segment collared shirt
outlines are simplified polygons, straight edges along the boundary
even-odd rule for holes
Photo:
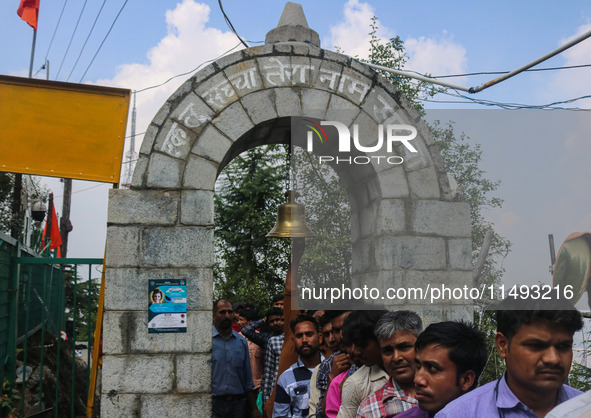
[[[336,352],[322,361],[318,367],[318,370],[316,380],[316,389],[318,390],[319,394],[318,400],[316,404],[317,408],[315,412],[317,418],[324,418],[327,416],[322,409],[322,405],[326,396],[327,390],[329,386],[330,380],[329,376],[331,371],[333,362],[335,356],[341,352]]]
[[[299,355],[298,360],[285,371],[281,375],[278,380],[273,411],[273,418],[286,417],[292,417],[296,418],[308,416],[309,408],[309,388],[312,369],[307,368],[302,361]]]
[[[279,364],[279,360],[285,336],[282,333],[281,335],[269,338],[265,352],[264,361],[263,374],[261,384],[263,403],[264,405],[271,395],[276,382]]]
[[[329,387],[332,383],[330,380],[330,374],[334,357],[341,352],[337,352],[325,359],[314,371],[311,379],[310,400],[310,417],[321,418],[327,418],[328,416],[322,407],[324,400],[327,396]],[[358,368],[358,365],[354,365],[346,372],[348,376],[352,375]],[[321,368],[323,368],[324,375],[322,378],[325,383],[319,383],[318,380]],[[339,387],[338,392],[338,406],[341,404],[341,391]],[[327,389],[322,389],[326,383]],[[335,417],[338,411],[338,407],[337,410],[334,414]],[[314,383],[316,383],[316,388],[313,387]]]
[[[432,415],[416,406],[412,408],[403,412],[396,416],[396,418],[430,418]]]
[[[256,330],[262,327],[265,323],[263,319],[252,321],[241,330],[242,334],[249,340],[260,346],[262,349],[266,349],[267,344],[269,339],[274,336],[274,333],[270,331],[266,331],[261,329],[260,332],[256,332]]]
[[[247,341],[234,330],[225,340],[213,325],[212,354],[212,380],[211,387],[213,396],[234,395],[241,395],[254,389]]]
[[[392,417],[405,411],[412,409],[418,405],[418,401],[399,386],[394,379],[389,378],[387,383],[381,388],[366,398],[361,404],[357,412],[357,418],[375,418]]]
[[[333,362],[335,355],[340,354],[340,352],[336,352],[328,357],[323,361],[322,361],[318,367],[318,375],[316,384],[317,388],[326,392],[327,389],[330,382],[329,375],[331,371]]]
[[[575,397],[559,405],[549,412],[546,418],[587,418],[591,417],[591,391],[588,391],[583,394]]]
[[[437,418],[451,417],[456,418],[466,417],[493,418],[497,418],[503,414],[507,418],[521,418],[526,417],[537,418],[536,414],[516,397],[507,385],[505,376],[505,373],[502,378],[475,389],[465,394],[451,402],[434,416]],[[580,394],[582,392],[563,384],[558,393],[557,405]]]
[[[358,409],[363,400],[386,384],[389,378],[388,374],[378,366],[376,365],[370,367],[363,366],[344,382],[342,390],[342,403],[337,418],[354,418]]]
[[[317,376],[320,364],[314,370],[311,377],[310,382],[310,388],[309,411],[309,417],[313,418],[317,418],[317,411],[321,394],[320,390],[317,387]]]

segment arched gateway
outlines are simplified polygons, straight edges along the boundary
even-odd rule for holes
[[[381,289],[442,283],[457,287],[471,284],[470,212],[468,204],[453,201],[440,155],[418,114],[390,83],[366,66],[344,55],[321,49],[318,35],[308,27],[300,6],[289,2],[277,27],[267,34],[267,44],[243,50],[215,61],[185,82],[163,105],[146,132],[130,190],[112,190],[109,199],[101,416],[161,416],[210,417],[212,265],[214,260],[213,211],[214,184],[223,167],[238,154],[254,146],[289,141],[290,116],[302,116],[331,121],[336,114],[351,114],[349,123],[376,132],[378,124],[410,124],[419,132],[411,142],[419,152],[413,153],[398,146],[405,163],[396,165],[368,164],[341,176],[350,195],[352,215],[353,269],[359,281],[369,274],[373,283]],[[187,333],[148,334],[147,293],[150,279],[185,279],[187,286]],[[407,308],[422,303],[421,313],[426,321],[466,317],[471,310],[432,305],[409,298],[390,302]]]

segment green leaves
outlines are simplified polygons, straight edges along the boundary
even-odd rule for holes
[[[377,35],[379,29],[378,22],[378,18],[374,16],[370,25],[370,38],[369,60],[376,64],[390,68],[403,70],[406,64],[408,59],[405,51],[403,40],[398,36],[385,41]],[[404,97],[411,102],[412,106],[419,111],[423,111],[423,105],[419,100],[422,98],[431,97],[436,94],[437,89],[433,89],[431,85],[425,82],[413,80],[411,83],[411,78],[377,70],[383,77],[389,80]],[[423,74],[427,76],[430,74]]]
[[[216,262],[214,268],[215,297],[224,297],[234,301],[240,300],[253,302],[262,309],[266,309],[272,296],[276,293],[282,292],[289,261],[290,240],[266,238],[266,234],[271,230],[275,223],[278,205],[286,202],[285,189],[287,174],[286,153],[282,146],[273,145],[254,148],[238,156],[227,165],[218,181],[215,199],[215,218]]]

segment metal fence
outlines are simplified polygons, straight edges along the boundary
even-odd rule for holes
[[[3,362],[0,372],[5,395],[8,387],[14,393],[20,392],[20,405],[12,403],[20,417],[45,411],[45,416],[63,417],[85,415],[86,399],[90,377],[92,339],[94,331],[98,289],[93,284],[93,265],[102,267],[103,259],[90,259],[71,258],[61,259],[42,257],[23,247],[9,237],[0,234],[0,358]],[[77,346],[80,334],[86,347],[85,358],[81,357]]]

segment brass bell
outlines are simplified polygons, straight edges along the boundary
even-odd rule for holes
[[[288,202],[284,204],[279,205],[278,210],[278,215],[276,224],[272,230],[266,235],[267,237],[286,238],[301,238],[312,237],[316,235],[308,228],[305,219],[305,211],[304,206],[295,202],[296,192],[291,190],[287,192]]]

